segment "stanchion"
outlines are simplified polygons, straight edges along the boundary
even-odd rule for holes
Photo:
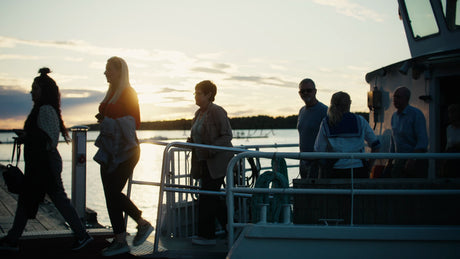
[[[71,199],[72,203],[83,222],[85,222],[86,212],[86,149],[86,145],[88,126],[75,126],[71,128],[72,136],[72,184]]]

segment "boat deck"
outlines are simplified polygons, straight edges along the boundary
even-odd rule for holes
[[[227,242],[225,237],[217,238],[217,244],[214,246],[201,246],[193,245],[190,238],[174,238],[160,237],[158,252],[150,256],[157,258],[191,258],[214,259],[221,259],[226,258],[227,252]]]

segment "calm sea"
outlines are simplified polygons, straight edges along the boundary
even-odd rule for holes
[[[105,203],[105,199],[100,178],[99,165],[92,159],[98,149],[94,146],[94,140],[97,138],[98,132],[88,132],[87,137],[87,196],[86,205],[97,212],[99,223],[105,226],[110,226],[110,222],[107,214]],[[292,129],[286,130],[234,130],[234,138],[232,142],[234,146],[247,145],[286,144],[298,143],[298,139],[297,130]],[[140,160],[135,169],[133,179],[138,180],[159,182],[164,147],[151,144],[143,143],[141,146],[141,155]],[[144,217],[155,224],[158,202],[158,188],[149,186],[133,185],[131,198],[143,213]],[[61,142],[58,147],[63,160],[63,169],[62,176],[65,188],[70,198],[71,190],[72,143],[68,144]],[[190,131],[138,131],[138,139],[161,138],[166,139],[165,142],[179,141],[185,141],[190,134]],[[0,144],[0,163],[6,165],[10,161],[13,144],[10,144],[15,133],[0,133],[0,142],[5,144]],[[130,219],[128,222],[128,232],[135,233],[136,224]],[[297,169],[289,169],[289,175],[290,179],[299,177]],[[298,147],[279,150],[273,149],[268,149],[264,151],[286,151],[298,152]],[[23,165],[22,156],[19,166],[23,169]]]

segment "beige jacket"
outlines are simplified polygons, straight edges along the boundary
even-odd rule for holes
[[[211,102],[208,107],[207,115],[203,123],[203,127],[201,139],[203,143],[199,143],[201,144],[232,147],[232,129],[226,111],[221,107]],[[228,163],[233,156],[233,153],[229,152],[215,151],[213,150],[208,152],[205,159],[211,176],[214,179],[220,178],[225,176]],[[198,109],[192,122],[192,126],[194,124],[200,113],[200,109]]]

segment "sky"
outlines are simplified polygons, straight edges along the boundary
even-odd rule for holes
[[[298,94],[298,83],[304,78],[313,78],[317,87],[317,99],[329,106],[331,95],[339,90],[351,94],[353,112],[367,112],[367,93],[369,86],[365,80],[366,73],[411,57],[402,24],[399,19],[397,1],[379,0],[234,0],[230,1],[202,0],[189,1],[169,0],[80,0],[76,1],[60,0],[1,0],[0,5],[0,129],[21,128],[32,106],[30,89],[39,68],[47,66],[53,71],[50,75],[57,83],[61,92],[62,114],[67,127],[96,123],[95,115],[108,87],[104,73],[107,58],[118,56],[126,60],[130,73],[130,81],[139,97],[142,121],[191,119],[197,107],[194,101],[194,86],[202,80],[212,80],[218,87],[215,103],[223,107],[230,117],[263,115],[274,116],[296,115],[303,104]]]

